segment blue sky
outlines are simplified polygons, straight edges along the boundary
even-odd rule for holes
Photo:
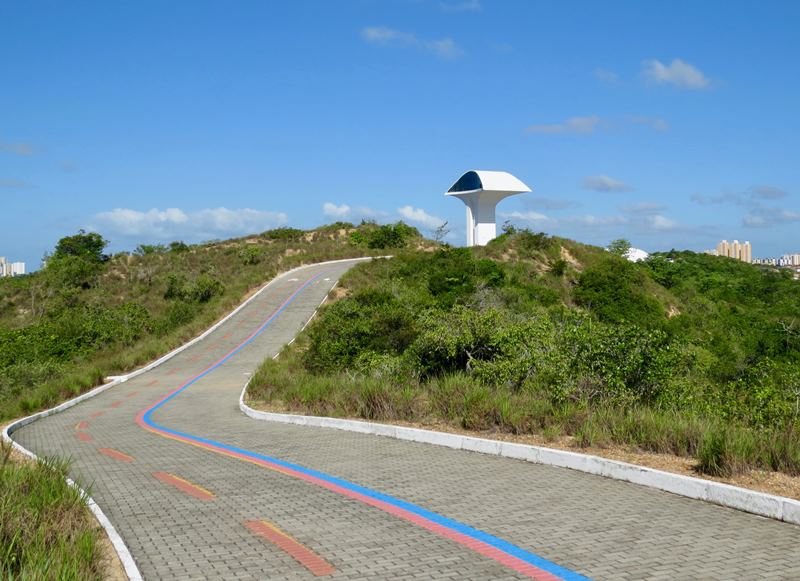
[[[118,251],[145,242],[226,238],[285,224],[304,228],[339,219],[405,220],[426,230],[447,219],[453,243],[464,243],[464,205],[441,194],[467,169],[510,170],[535,191],[500,203],[498,219],[600,245],[622,236],[646,250],[681,248],[704,250],[723,238],[752,241],[755,257],[800,251],[800,76],[797,25],[800,20],[800,2],[554,2],[467,0],[383,0],[263,2],[6,2],[0,5],[0,254],[35,266],[59,238],[82,228],[99,230]]]

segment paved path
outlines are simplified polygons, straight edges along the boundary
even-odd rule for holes
[[[469,452],[340,431],[253,421],[240,413],[237,399],[247,377],[265,357],[273,355],[296,334],[335,282],[353,262],[312,266],[282,277],[209,336],[162,365],[81,404],[14,432],[14,439],[37,454],[71,456],[74,474],[84,483],[125,540],[146,579],[305,579],[323,575],[332,579],[582,579],[723,579],[800,578],[800,527],[790,525],[642,487],[576,472]]]

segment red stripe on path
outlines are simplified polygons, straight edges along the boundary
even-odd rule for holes
[[[128,455],[116,450],[109,448],[99,448],[98,451],[103,454],[109,457],[122,461],[129,462],[134,460],[134,458]]]
[[[267,540],[288,554],[309,570],[314,576],[322,576],[329,575],[335,572],[335,568],[321,557],[270,523],[263,521],[245,521],[245,526],[252,532]]]
[[[156,472],[152,475],[162,482],[169,485],[173,486],[179,490],[199,500],[212,500],[216,497],[213,493],[202,487],[194,484],[180,477],[164,472]]]
[[[133,391],[129,393],[125,396],[129,398],[134,396],[138,394],[140,392],[136,391]]]
[[[80,421],[75,427],[76,430],[84,430],[88,428],[90,424],[86,421]]]
[[[99,417],[105,413],[106,412],[102,410],[94,412],[90,416],[91,418],[95,418]]]
[[[110,404],[110,407],[115,409],[121,406],[123,402],[120,400],[116,401],[115,401]]]
[[[80,440],[85,442],[89,442],[93,441],[93,440],[92,436],[88,433],[80,431],[76,433],[76,437]]]
[[[154,386],[160,382],[156,379],[155,379],[146,384],[146,387],[150,387]]]
[[[227,332],[223,337],[223,339],[227,340],[231,338],[232,334],[232,332]]]

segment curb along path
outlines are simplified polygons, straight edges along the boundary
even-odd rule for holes
[[[800,528],[631,485],[562,469],[426,445],[320,428],[257,423],[238,412],[241,387],[260,362],[292,339],[353,260],[304,267],[279,277],[210,332],[167,360],[71,408],[19,428],[12,437],[38,454],[72,456],[74,476],[92,484],[93,496],[124,539],[145,578],[300,578],[318,576],[347,579],[408,578],[521,578],[552,579],[676,577],[721,578],[778,571],[800,577],[800,563],[794,553],[800,538]]]

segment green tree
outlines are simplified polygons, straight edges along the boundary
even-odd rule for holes
[[[620,239],[616,239],[610,242],[608,246],[608,251],[615,255],[623,257],[628,253],[632,246],[630,242],[627,239],[621,238]]]
[[[108,243],[100,234],[93,232],[88,233],[81,228],[77,234],[61,238],[57,244],[53,254],[53,258],[72,257],[76,257],[93,262],[103,262],[107,260],[109,256],[102,254]]]
[[[664,310],[660,303],[646,288],[647,276],[646,271],[627,261],[613,256],[606,256],[600,261],[584,270],[579,279],[579,284],[573,291],[576,302],[595,313],[601,321],[613,323],[634,322],[644,327],[659,327],[665,322]]]

